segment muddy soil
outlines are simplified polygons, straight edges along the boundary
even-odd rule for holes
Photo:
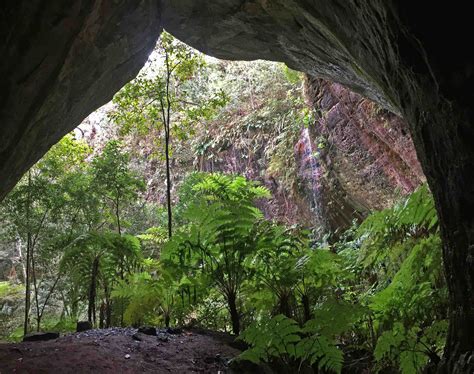
[[[152,336],[141,334],[136,335],[136,329],[111,328],[113,329],[93,330],[63,336],[54,340],[42,342],[29,342],[5,344],[0,344],[0,374],[13,373],[146,373],[226,373],[229,361],[240,353],[239,349],[229,346],[234,341],[230,335],[201,331],[184,331],[179,334],[170,334],[164,331],[159,331],[157,336]]]

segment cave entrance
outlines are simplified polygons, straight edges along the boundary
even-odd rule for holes
[[[468,372],[473,348],[474,323],[473,274],[470,268],[472,262],[473,196],[471,177],[474,156],[470,142],[472,138],[472,110],[466,102],[470,95],[464,84],[472,79],[472,58],[464,55],[451,59],[437,52],[437,44],[425,30],[442,23],[442,19],[426,17],[416,8],[409,18],[396,10],[396,3],[324,1],[313,3],[298,1],[224,1],[211,3],[203,1],[149,1],[139,2],[125,1],[116,6],[108,6],[106,2],[84,2],[73,6],[51,2],[46,6],[36,2],[24,7],[9,1],[2,11],[2,35],[6,36],[1,51],[4,58],[1,66],[2,82],[5,88],[2,92],[0,166],[1,196],[11,189],[28,168],[66,133],[134,76],[153,47],[162,26],[184,41],[214,56],[233,59],[252,59],[261,58],[286,62],[291,68],[341,83],[404,118],[407,123],[420,161],[436,202],[444,245],[444,259],[450,295],[450,326],[444,372]],[[460,40],[459,27],[447,30],[451,41]],[[416,26],[418,19],[425,21]]]

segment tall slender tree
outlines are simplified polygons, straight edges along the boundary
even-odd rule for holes
[[[117,109],[110,115],[120,126],[124,134],[133,133],[148,137],[150,133],[156,135],[154,156],[164,153],[166,176],[166,194],[168,225],[168,235],[170,239],[173,231],[172,206],[171,145],[172,135],[184,140],[192,130],[192,124],[198,121],[212,117],[218,108],[225,104],[227,98],[223,92],[211,93],[204,84],[198,88],[193,86],[200,81],[193,78],[205,67],[205,60],[200,53],[174,38],[170,34],[163,32],[155,50],[155,60],[150,62],[151,67],[134,80],[125,86],[113,99]],[[163,152],[159,150],[161,145],[163,141]],[[163,137],[158,135],[163,130]]]

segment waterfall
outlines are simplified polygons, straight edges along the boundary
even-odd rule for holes
[[[322,206],[321,185],[321,178],[322,170],[318,158],[317,147],[313,146],[310,135],[309,129],[306,127],[302,129],[299,141],[296,146],[296,150],[300,165],[299,170],[299,175],[309,193],[310,207],[312,213],[314,214],[316,235],[320,240],[325,227],[325,223]]]

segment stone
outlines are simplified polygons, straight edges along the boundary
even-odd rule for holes
[[[306,151],[306,143],[301,138],[295,148],[297,162],[301,165],[300,171],[302,182],[299,190],[304,193],[303,197],[312,195],[311,188],[317,184],[320,198],[320,211],[329,232],[342,231],[350,226],[354,219],[361,220],[371,211],[384,209],[392,206],[399,198],[401,194],[409,194],[426,180],[417,156],[413,142],[409,134],[408,124],[401,118],[342,86],[313,76],[307,76],[305,80],[306,101],[320,113],[314,125],[308,127],[309,137],[312,143],[312,149],[318,149],[317,163],[319,170],[317,183],[308,183],[313,174],[308,172],[303,168]],[[323,146],[318,145],[322,140]]]
[[[174,328],[168,327],[166,330],[167,333],[173,335],[183,334],[182,333],[182,329],[178,328]]]
[[[91,322],[87,321],[78,321],[76,325],[76,332],[81,332],[85,331],[90,330],[92,329],[92,325]]]
[[[49,148],[68,132],[75,128],[90,113],[110,100],[116,91],[136,75],[153,49],[161,30],[158,1],[152,0],[126,0],[117,2],[101,1],[83,1],[71,3],[54,0],[43,3],[37,0],[7,1],[2,7],[3,20],[0,24],[0,35],[8,35],[8,40],[0,45],[1,60],[0,65],[0,149],[0,200],[31,165],[37,161]]]
[[[155,327],[149,326],[143,326],[138,328],[138,332],[147,335],[155,336],[157,335],[157,331]]]
[[[44,341],[51,340],[59,338],[60,334],[56,332],[33,332],[35,333],[30,333],[25,335],[23,338],[23,342],[31,342]]]

